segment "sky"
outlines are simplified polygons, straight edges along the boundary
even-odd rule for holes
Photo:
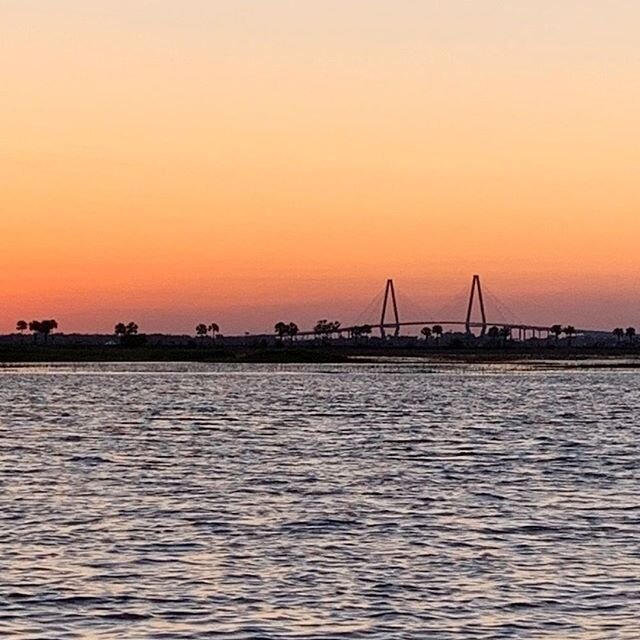
[[[56,317],[62,331],[111,331],[115,322],[136,320],[145,331],[192,332],[197,322],[218,322],[224,334],[267,331],[280,319],[308,327],[320,318],[355,321],[392,276],[401,295],[429,312],[440,309],[479,273],[485,286],[520,317],[531,323],[568,323],[591,329],[640,323],[640,49],[637,45],[640,3],[632,0],[205,0],[0,0],[0,332],[10,332],[18,319]],[[407,301],[402,319],[415,319]]]

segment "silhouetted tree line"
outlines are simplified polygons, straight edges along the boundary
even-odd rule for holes
[[[139,325],[133,321],[126,324],[122,322],[117,323],[114,328],[115,335],[118,336],[120,344],[128,347],[143,346],[147,340],[146,335],[139,334]]]
[[[214,322],[208,325],[204,323],[200,323],[196,326],[195,331],[197,336],[202,339],[206,338],[206,337],[210,331],[213,340],[215,340],[216,336],[220,331],[220,328],[218,324]]]
[[[299,327],[295,322],[291,322],[287,323],[280,321],[274,325],[274,332],[278,337],[281,342],[287,336],[292,342],[299,332]]]
[[[427,342],[433,335],[438,343],[443,333],[443,327],[440,325],[434,325],[433,327],[424,326],[420,331],[421,334]]]
[[[19,320],[16,324],[16,330],[22,337],[28,329],[32,334],[34,343],[37,343],[40,336],[44,344],[48,344],[50,335],[60,326],[55,319],[29,321]],[[119,321],[114,328],[114,334],[119,337],[120,344],[127,346],[138,346],[146,343],[146,336],[139,333],[139,326],[134,322],[124,323]],[[325,340],[341,332],[341,323],[337,321],[330,321],[325,318],[317,321],[313,329],[313,334]],[[299,326],[294,322],[281,322],[274,324],[274,331],[281,343],[285,337],[293,341],[299,332]],[[557,342],[561,335],[565,334],[569,347],[577,332],[576,328],[570,325],[553,324],[548,330]],[[221,329],[217,323],[213,322],[209,324],[199,323],[195,328],[196,336],[205,339],[209,333],[214,341]],[[487,338],[494,340],[501,339],[504,343],[511,338],[511,329],[506,327],[491,326],[487,332]],[[438,344],[444,332],[442,325],[437,324],[432,327],[425,326],[419,332],[427,342],[433,337]],[[619,344],[625,336],[630,344],[635,343],[636,329],[630,326],[625,329],[621,327],[614,328],[612,332]],[[373,329],[372,325],[366,324],[349,327],[349,334],[356,342],[360,337],[370,335]]]
[[[37,343],[38,335],[42,336],[44,344],[48,344],[49,335],[55,331],[58,327],[58,323],[55,319],[39,320],[33,320],[28,323],[22,319],[16,323],[16,329],[22,336],[27,329],[32,332],[34,343]]]
[[[618,327],[614,329],[612,333],[616,336],[618,343],[620,343],[623,337],[626,335],[630,343],[633,343],[636,335],[636,329],[630,326],[625,329]]]
[[[320,319],[316,324],[313,330],[314,334],[323,338],[326,339],[339,332],[341,325],[340,321],[329,321],[325,319]]]
[[[368,337],[372,332],[372,326],[368,324],[362,325],[357,325],[351,328],[351,337],[357,342],[359,338],[363,336]]]

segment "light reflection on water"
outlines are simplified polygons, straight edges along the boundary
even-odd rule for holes
[[[12,638],[385,638],[637,638],[640,615],[639,371],[529,371],[522,367],[486,368],[382,365],[262,366],[132,364],[12,368],[0,371],[0,635]]]

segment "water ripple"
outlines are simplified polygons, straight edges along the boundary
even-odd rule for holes
[[[623,371],[540,370],[389,365],[308,366],[158,365],[125,364],[10,368],[0,371],[0,636],[11,638],[192,638],[259,639],[429,638],[636,639],[640,614],[640,491],[640,433],[639,372]]]

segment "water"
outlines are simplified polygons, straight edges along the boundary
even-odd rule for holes
[[[419,366],[317,366],[91,365],[0,370],[0,636],[13,639],[122,638],[434,638],[637,639],[640,635],[640,450],[639,372],[628,371],[533,371],[509,367],[450,369]]]

